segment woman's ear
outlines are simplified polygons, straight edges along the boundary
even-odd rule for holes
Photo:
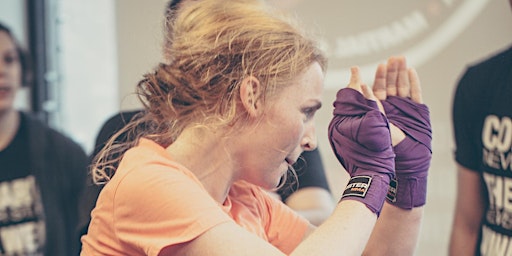
[[[262,108],[261,104],[260,97],[262,93],[262,87],[258,79],[253,76],[248,76],[242,80],[240,87],[240,95],[241,101],[247,112],[252,116],[257,116]]]

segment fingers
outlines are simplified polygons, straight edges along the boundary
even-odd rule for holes
[[[415,69],[414,68],[410,68],[409,70],[408,68],[408,73],[410,86],[410,90],[411,100],[417,103],[423,104],[421,103],[423,103],[421,90],[419,78]]]
[[[351,73],[350,82],[348,86],[347,87],[358,91],[363,94],[361,86],[361,80],[359,67],[355,66],[354,66],[352,67],[351,68]]]
[[[374,94],[373,92],[367,85],[363,84],[362,86],[361,84],[362,92],[365,98],[371,100],[376,101],[379,109],[382,113],[385,113],[384,110],[383,106],[380,101]]]
[[[369,89],[367,85],[363,84],[361,86],[362,90],[362,94],[364,95],[366,99],[375,100],[377,100],[376,96],[373,94],[372,90]]]
[[[375,96],[373,92],[366,84],[362,83],[361,79],[360,70],[356,65],[351,68],[351,76],[349,85],[346,87],[354,89],[360,92],[367,99],[371,100],[376,101],[379,109],[384,114],[384,109],[379,99]],[[381,72],[377,72],[376,76],[379,76],[379,78],[381,85],[379,85],[382,89],[381,96],[382,94],[385,100],[386,94],[385,82],[386,70],[384,63],[383,66],[379,68]]]
[[[398,96],[403,97],[409,97],[410,95],[410,85],[409,74],[408,72],[405,58],[402,56],[403,57],[399,57],[396,59],[398,70],[397,79],[396,83]]]
[[[416,71],[412,68],[408,68],[405,57],[401,56],[397,57],[394,56],[389,58],[386,64],[380,64],[377,68],[373,89],[373,94],[380,100],[385,100],[389,96],[410,97],[414,102],[423,103],[420,82]]]
[[[405,57],[402,56],[398,57],[389,57],[387,64],[387,69],[386,86],[387,96],[391,96],[410,97],[410,85],[409,81],[408,76],[407,66]]]
[[[376,97],[380,100],[385,100],[387,96],[386,87],[386,75],[387,69],[386,64],[379,64],[376,71],[375,76],[375,78],[373,88],[373,92]]]
[[[398,62],[396,61],[396,57],[390,57],[387,62],[386,88],[387,97],[388,96],[396,96],[397,94],[397,90],[398,70]]]

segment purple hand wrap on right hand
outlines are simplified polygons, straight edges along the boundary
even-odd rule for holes
[[[390,96],[382,103],[389,121],[403,131],[407,135],[404,140],[394,147],[396,171],[396,187],[393,180],[387,199],[390,203],[404,209],[411,209],[415,207],[421,206],[426,203],[427,179],[432,153],[431,141],[432,139],[432,133],[429,115],[429,111],[426,105],[413,102],[409,99],[392,96]]]
[[[390,179],[394,177],[395,155],[392,148],[388,121],[384,115],[379,111],[376,101],[366,100],[362,94],[351,88],[345,88],[338,91],[336,100],[334,104],[334,116],[329,125],[329,139],[335,155],[351,177],[343,196],[342,200],[347,199],[356,200],[364,203],[372,211],[379,214],[382,208],[388,188]]]

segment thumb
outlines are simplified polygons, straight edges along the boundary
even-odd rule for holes
[[[361,86],[362,92],[364,96],[366,99],[376,101],[379,109],[384,115],[385,113],[385,112],[382,104],[379,99],[375,96],[373,92],[366,84],[362,84]]]

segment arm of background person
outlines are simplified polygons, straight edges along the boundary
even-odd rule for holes
[[[484,190],[480,175],[478,172],[471,170],[460,165],[457,165],[457,192],[454,216],[449,247],[449,255],[475,255],[475,252],[480,230],[481,223],[484,212],[484,195],[483,190]]]
[[[314,225],[318,226],[331,214],[335,206],[321,157],[319,149],[314,149],[316,150],[303,152],[301,156],[302,160],[297,162],[294,166],[296,170],[298,178],[296,186],[286,186],[278,191],[284,203],[307,219]]]

